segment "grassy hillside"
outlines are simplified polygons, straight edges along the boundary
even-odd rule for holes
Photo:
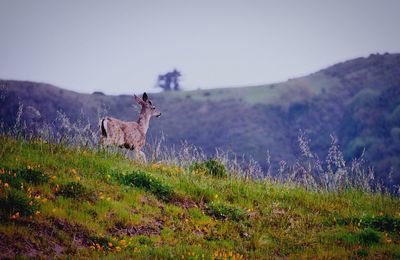
[[[175,147],[185,140],[204,150],[208,156],[212,156],[217,148],[256,159],[263,168],[267,168],[266,157],[269,150],[273,166],[276,170],[282,160],[294,165],[300,153],[297,143],[299,130],[304,130],[311,140],[311,148],[322,161],[326,158],[330,143],[330,134],[336,135],[347,161],[360,156],[365,148],[365,158],[375,167],[378,177],[388,184],[400,184],[400,97],[400,54],[373,55],[363,58],[359,58],[334,65],[310,75],[274,84],[250,87],[187,91],[151,94],[152,101],[163,114],[161,118],[152,120],[150,127],[149,140],[160,138],[162,132],[166,137],[164,147]],[[9,126],[14,125],[20,102],[25,107],[22,117],[27,123],[28,129],[41,128],[45,122],[54,127],[61,127],[58,111],[62,111],[72,122],[85,117],[96,129],[99,117],[106,114],[126,120],[136,120],[137,110],[131,95],[111,96],[96,94],[81,94],[65,90],[46,84],[16,81],[0,81],[0,90],[4,90],[2,96],[4,105],[0,107],[0,121]],[[136,91],[133,86],[132,94]]]
[[[163,95],[172,98],[180,97],[181,98],[193,98],[194,100],[205,101],[217,101],[232,100],[241,102],[252,105],[258,104],[269,105],[280,105],[285,99],[290,98],[284,103],[304,101],[304,98],[308,98],[317,95],[330,88],[333,88],[340,85],[339,81],[335,78],[327,76],[322,73],[316,73],[303,77],[291,79],[286,82],[265,85],[244,87],[225,88],[205,90],[185,91],[171,92],[163,93]],[[300,90],[306,92],[300,94]],[[293,95],[287,96],[290,92]]]
[[[279,257],[337,258],[360,257],[394,259],[400,257],[400,199],[384,195],[374,194],[348,189],[337,193],[308,191],[303,188],[287,184],[272,183],[266,180],[252,181],[231,176],[217,163],[197,164],[184,168],[171,165],[155,164],[139,164],[126,159],[120,154],[85,148],[76,148],[50,144],[37,140],[23,141],[0,135],[0,257],[44,257],[48,256],[101,257],[113,258],[117,257],[189,259],[257,259]]]

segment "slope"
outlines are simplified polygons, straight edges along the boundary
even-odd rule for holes
[[[305,131],[311,140],[311,148],[323,160],[326,156],[331,141],[330,134],[336,135],[347,160],[361,155],[365,147],[367,160],[374,166],[379,177],[385,182],[400,183],[400,115],[400,54],[373,54],[365,58],[359,58],[341,63],[304,77],[289,80],[282,83],[251,87],[188,91],[153,94],[151,97],[164,116],[151,122],[149,140],[159,139],[162,132],[166,137],[166,146],[170,147],[178,145],[185,140],[203,149],[208,155],[212,155],[217,147],[241,155],[254,158],[266,169],[267,150],[270,152],[274,168],[283,160],[294,164],[300,152],[297,145],[297,137],[300,129]],[[136,120],[135,106],[131,95],[109,96],[99,94],[87,95],[60,89],[50,85],[29,82],[11,81],[1,81],[1,85],[7,90],[4,106],[0,108],[1,119],[8,125],[14,124],[19,102],[23,103],[28,111],[24,118],[32,124],[41,124],[45,122],[54,122],[58,115],[56,111],[61,110],[73,121],[85,116],[95,128],[99,117],[105,114],[128,120]],[[41,116],[29,112],[33,107],[39,111]]]
[[[335,258],[365,257],[374,258],[398,258],[400,254],[400,202],[398,198],[352,190],[346,190],[339,193],[313,192],[291,186],[261,181],[256,182],[232,177],[214,177],[207,171],[199,171],[160,164],[139,165],[125,159],[120,155],[103,151],[49,144],[37,140],[27,142],[0,135],[0,209],[0,257],[101,257],[118,258],[129,257],[137,259],[154,258],[213,259],[272,258],[276,257]]]

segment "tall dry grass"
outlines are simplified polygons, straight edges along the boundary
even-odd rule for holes
[[[266,151],[266,166],[264,170],[257,161],[247,155],[240,155],[217,148],[214,154],[206,154],[202,149],[183,140],[180,145],[168,146],[166,138],[162,133],[158,136],[147,140],[144,150],[150,162],[161,162],[168,165],[174,165],[186,168],[190,167],[194,162],[202,162],[212,158],[221,162],[226,168],[231,178],[242,178],[248,180],[268,180],[268,182],[275,182],[305,187],[307,190],[336,192],[350,188],[357,189],[368,192],[381,192],[395,194],[400,194],[400,186],[390,185],[385,185],[375,178],[374,168],[366,161],[364,151],[359,158],[354,158],[351,162],[346,162],[341,151],[336,137],[331,134],[331,144],[326,156],[323,160],[310,149],[310,140],[304,131],[299,131],[297,140],[300,154],[293,164],[283,160],[277,165],[273,165],[272,160],[273,153]],[[75,121],[71,121],[65,113],[58,111],[56,119],[52,122],[48,123],[27,122],[22,119],[25,108],[21,103],[16,114],[14,124],[10,127],[6,127],[4,123],[0,121],[0,134],[26,140],[39,139],[46,142],[69,146],[103,150],[112,153],[120,153],[129,158],[133,158],[133,153],[127,150],[114,147],[107,148],[99,146],[99,134],[98,126],[91,125],[89,121],[83,114]],[[30,106],[30,113],[41,113]]]

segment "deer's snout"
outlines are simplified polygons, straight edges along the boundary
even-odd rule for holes
[[[162,113],[160,111],[160,113],[156,115],[156,117],[160,117]]]

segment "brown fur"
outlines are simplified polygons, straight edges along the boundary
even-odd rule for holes
[[[144,93],[142,98],[135,96],[136,101],[141,107],[141,109],[138,120],[135,122],[128,122],[124,121],[111,117],[107,117],[100,120],[100,126],[102,134],[100,141],[101,144],[107,146],[116,145],[122,148],[130,149],[135,151],[136,155],[140,155],[145,162],[146,158],[144,154],[141,150],[145,143],[146,135],[147,131],[149,127],[150,118],[153,116],[159,117],[161,113],[157,111],[148,98],[146,93]]]

